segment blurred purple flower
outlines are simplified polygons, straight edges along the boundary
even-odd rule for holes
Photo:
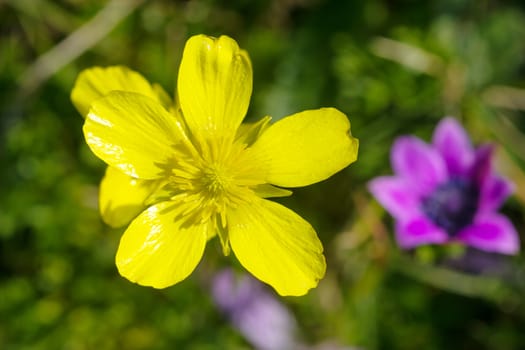
[[[214,301],[223,312],[227,315],[231,322],[254,347],[261,350],[293,349],[297,346],[295,338],[296,332],[296,324],[295,319],[288,309],[266,290],[260,282],[247,275],[236,277],[232,270],[227,269],[218,273],[213,280],[212,293]]]
[[[494,173],[491,162],[493,150],[492,145],[482,145],[477,148],[473,147],[467,134],[460,124],[454,118],[448,117],[441,121],[434,132],[432,144],[428,145],[415,136],[401,136],[395,142],[391,151],[391,162],[395,175],[375,178],[369,184],[369,190],[396,220],[396,240],[403,249],[425,244],[441,244],[449,242],[460,242],[484,251],[515,255],[519,249],[519,238],[514,226],[507,217],[497,212],[504,201],[513,191],[513,183]]]
[[[320,344],[310,345],[302,343],[298,337],[297,323],[292,313],[259,281],[246,274],[237,275],[230,269],[224,269],[216,274],[212,282],[212,294],[214,301],[221,311],[227,316],[234,327],[258,350],[359,350],[358,348],[341,345],[330,339]]]

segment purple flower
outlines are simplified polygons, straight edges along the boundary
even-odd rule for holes
[[[296,337],[296,323],[295,319],[288,309],[282,304],[258,281],[247,275],[236,277],[231,270],[227,269],[218,273],[213,280],[212,291],[213,299],[218,306],[228,317],[233,326],[256,348],[262,350],[292,349],[297,346]]]
[[[255,349],[262,350],[359,350],[358,348],[340,345],[334,340],[328,340],[322,343],[314,345],[304,344],[299,338],[296,320],[291,312],[268,290],[266,285],[246,274],[236,276],[231,269],[225,269],[218,272],[212,280],[212,296],[215,303],[218,307],[228,318],[231,323]]]
[[[403,249],[425,244],[441,244],[449,242],[461,242],[481,250],[506,254],[516,254],[519,249],[519,237],[513,225],[507,217],[497,212],[504,201],[513,191],[513,183],[493,172],[491,161],[494,148],[490,145],[482,145],[477,148],[473,147],[466,132],[455,119],[448,117],[441,121],[434,132],[432,144],[427,144],[414,136],[401,136],[395,142],[391,151],[391,162],[395,175],[375,178],[369,184],[369,190],[396,220],[396,240]]]

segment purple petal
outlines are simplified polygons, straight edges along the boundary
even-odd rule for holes
[[[213,278],[212,289],[212,294],[215,301],[221,309],[230,311],[234,309],[238,299],[238,293],[235,287],[236,282],[234,274],[232,270],[226,269],[216,274],[217,275]]]
[[[256,348],[262,350],[287,349],[295,348],[296,321],[288,309],[270,294],[261,293],[250,305],[241,312],[237,314],[237,317],[232,319],[232,323],[251,344]]]
[[[457,120],[451,117],[446,117],[439,123],[434,132],[433,137],[433,144],[440,153],[444,159],[448,170],[451,175],[459,175],[463,174],[468,170],[474,159],[474,152],[469,137]]]
[[[419,217],[403,222],[396,222],[396,238],[400,247],[407,249],[426,244],[442,244],[448,242],[448,236],[445,231],[434,224],[428,219],[424,217]]]
[[[397,138],[392,148],[391,155],[392,168],[398,175],[405,178],[419,194],[425,195],[430,193],[438,184],[446,180],[448,176],[444,161],[439,153],[421,140],[412,136],[405,136]]]
[[[487,177],[482,185],[480,194],[479,207],[479,211],[484,212],[494,211],[498,210],[508,196],[510,196],[514,191],[514,184],[510,181],[502,177],[496,175],[492,175]]]
[[[469,172],[469,177],[473,179],[478,186],[482,187],[485,181],[492,171],[492,157],[494,149],[494,146],[490,144],[480,145],[476,150],[475,153],[474,161]]]
[[[501,206],[506,198],[514,191],[514,187],[513,183],[506,179],[495,174],[494,173],[492,167],[492,157],[494,150],[494,145],[487,144],[479,147],[474,154],[476,154],[474,163],[472,167],[470,177],[473,178],[480,189],[480,193],[479,208],[481,212],[495,211]]]
[[[414,193],[413,186],[406,182],[403,178],[385,176],[376,178],[368,183],[368,189],[382,206],[393,216],[398,219],[405,219],[419,215],[419,201],[416,193]]]
[[[256,348],[262,350],[285,349],[295,348],[296,321],[292,314],[283,304],[264,288],[261,282],[247,275],[235,276],[232,270],[226,269],[217,273],[213,280],[212,287],[212,295],[216,304],[228,317],[235,328]]]
[[[513,225],[507,217],[497,214],[482,216],[477,218],[473,225],[467,227],[460,232],[457,237],[458,240],[478,249],[490,252],[495,252],[505,254],[517,254],[520,246],[518,234]]]

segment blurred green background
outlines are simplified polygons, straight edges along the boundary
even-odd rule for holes
[[[412,252],[400,252],[392,238],[392,221],[366,191],[366,182],[374,176],[390,174],[389,148],[396,135],[411,133],[428,140],[436,123],[445,115],[454,115],[463,122],[475,142],[498,143],[497,163],[499,170],[517,184],[517,192],[502,208],[523,236],[525,225],[525,5],[524,1],[454,0],[381,0],[359,1],[327,0],[207,0],[174,1],[0,0],[0,287],[0,349],[250,349],[250,345],[227,321],[211,300],[209,282],[214,271],[223,266],[238,266],[234,257],[222,257],[218,240],[211,241],[197,271],[179,285],[163,290],[140,287],[120,277],[114,265],[114,256],[122,230],[109,229],[99,218],[97,206],[98,184],[106,166],[87,149],[81,131],[83,120],[68,99],[76,76],[82,69],[96,65],[126,65],[173,92],[184,42],[191,34],[230,35],[250,54],[254,69],[254,91],[248,119],[270,115],[276,118],[307,109],[333,105],[347,114],[352,122],[352,133],[361,140],[359,161],[330,179],[307,188],[295,190],[292,197],[280,200],[314,224],[325,247],[328,264],[327,277],[305,297],[280,299],[296,315],[303,343],[316,344],[327,340],[364,349],[525,349],[525,261],[523,256],[511,257],[479,253],[458,247],[424,247]]]

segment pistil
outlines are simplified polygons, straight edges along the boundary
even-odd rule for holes
[[[434,223],[445,230],[448,234],[452,236],[471,223],[476,212],[478,199],[478,191],[473,183],[467,180],[459,178],[455,178],[437,187],[432,194],[422,200],[422,210]]]

